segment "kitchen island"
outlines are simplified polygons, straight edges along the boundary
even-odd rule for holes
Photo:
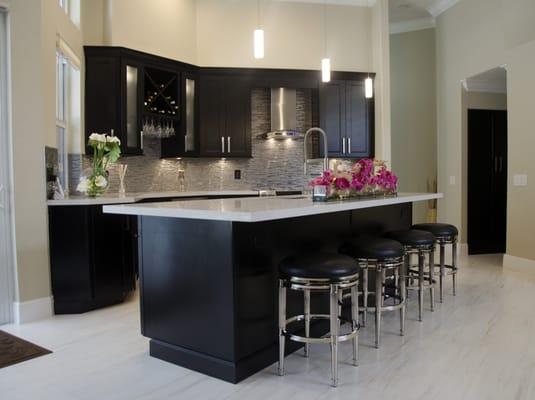
[[[359,234],[379,234],[387,230],[409,228],[412,222],[412,202],[441,198],[442,194],[400,194],[395,197],[323,203],[314,203],[308,196],[293,196],[204,200],[141,204],[108,205],[103,208],[104,213],[138,215],[141,316],[141,330],[143,335],[150,338],[150,355],[234,383],[238,382],[278,360],[277,301],[278,264],[284,257],[301,252],[322,251],[335,252],[346,239]],[[294,293],[288,297],[287,307],[290,313],[302,312],[303,297]],[[312,298],[312,307],[320,312],[328,305],[319,295]],[[324,334],[329,329],[322,320],[312,326],[312,334]],[[302,345],[290,342],[287,347],[288,353],[296,350]]]

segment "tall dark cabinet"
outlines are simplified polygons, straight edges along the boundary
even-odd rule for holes
[[[243,77],[233,76],[222,74],[201,74],[200,81],[200,113],[201,117],[200,126],[201,156],[210,157],[251,157],[251,88],[249,80]]]
[[[358,79],[340,79],[320,84],[319,98],[320,116],[320,125],[326,132],[328,136],[328,148],[329,156],[341,158],[365,158],[374,156],[374,120],[373,99],[365,99],[364,84],[365,75]]]
[[[467,217],[468,225],[468,250],[470,254],[493,253],[504,253],[506,249],[507,185],[507,112],[491,110],[468,110],[468,213]]]

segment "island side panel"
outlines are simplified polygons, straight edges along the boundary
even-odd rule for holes
[[[234,291],[232,257],[232,222],[227,222],[155,217],[141,217],[140,226],[141,258],[140,262],[142,329],[143,334],[154,340],[151,344],[151,355],[209,374],[211,370],[203,370],[201,365],[197,365],[196,354],[218,361],[225,369],[225,361],[232,362],[235,353],[234,344]]]

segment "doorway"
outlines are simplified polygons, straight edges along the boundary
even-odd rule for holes
[[[468,109],[468,250],[469,254],[506,253],[507,192],[507,111],[501,110],[494,110]]]
[[[11,176],[11,160],[9,128],[9,85],[8,62],[9,58],[8,47],[8,35],[7,12],[4,8],[0,7],[0,325],[12,321],[13,315],[13,288],[14,284],[13,249],[11,202],[12,181]]]

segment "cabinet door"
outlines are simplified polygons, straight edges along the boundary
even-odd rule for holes
[[[208,157],[221,157],[226,147],[225,140],[224,97],[224,90],[225,88],[224,79],[216,76],[202,76],[200,79],[200,99],[199,103],[200,121],[200,133],[201,155]]]
[[[185,72],[182,75],[182,99],[181,128],[182,126],[181,138],[183,141],[183,154],[186,156],[193,156],[199,154],[199,124],[198,122],[199,112],[198,108],[199,104],[198,98],[199,82],[197,73]]]
[[[345,120],[346,130],[346,156],[357,158],[372,157],[370,143],[370,126],[368,122],[368,102],[365,97],[364,82],[358,81],[346,81],[346,116]]]
[[[343,122],[345,118],[345,106],[346,102],[345,89],[345,85],[344,81],[333,81],[321,84],[319,97],[320,115],[320,126],[327,133],[328,149],[329,156],[345,156],[344,151],[343,138],[345,138],[345,125]],[[319,149],[323,149],[323,144],[322,142]]]
[[[141,115],[142,105],[140,99],[142,98],[143,76],[143,70],[141,65],[131,60],[123,59],[121,63],[121,69],[122,97],[124,100],[122,116],[122,127],[121,131],[115,133],[120,137],[122,150],[124,154],[142,154]]]
[[[234,157],[251,157],[251,90],[247,81],[239,78],[225,79],[225,151],[224,155]]]
[[[120,63],[119,58],[113,57],[102,57],[92,56],[86,58],[85,114],[86,140],[92,132],[102,133],[119,132],[121,124],[121,115],[120,96],[116,95],[120,92],[121,87],[120,82]]]

